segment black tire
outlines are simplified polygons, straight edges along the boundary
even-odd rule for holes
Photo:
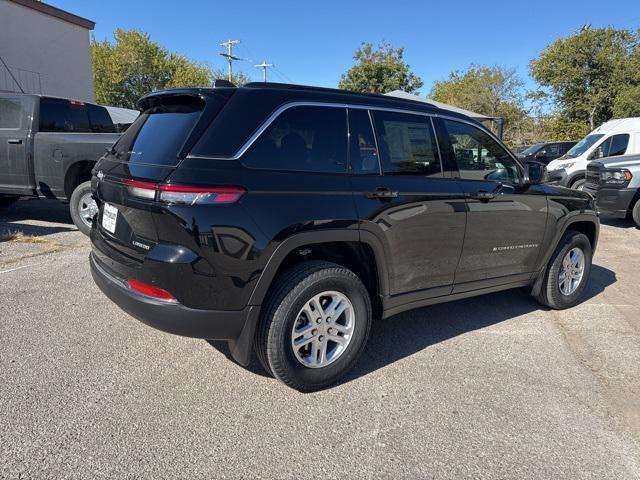
[[[83,219],[82,206],[85,202],[82,198],[86,199],[86,195],[91,193],[91,183],[89,180],[78,185],[73,192],[70,199],[70,212],[72,220],[78,229],[84,234],[88,236],[91,229],[91,225],[86,223]]]
[[[559,310],[569,308],[575,306],[579,301],[588,281],[592,262],[592,248],[588,238],[584,234],[569,230],[564,234],[557,247],[546,268],[545,275],[540,292],[535,298],[540,303],[550,308]],[[580,282],[572,293],[568,295],[561,292],[559,276],[564,259],[568,252],[575,248],[580,249],[584,255],[584,269]]]
[[[583,190],[584,187],[586,183],[586,179],[582,178],[579,179],[574,181],[571,186],[571,189],[576,190]]]
[[[255,340],[255,348],[258,358],[267,371],[280,381],[297,390],[304,392],[316,391],[333,384],[353,367],[364,349],[370,332],[372,311],[369,293],[357,275],[342,266],[322,261],[309,261],[294,266],[282,275],[271,290],[258,327]],[[314,296],[327,291],[335,291],[347,297],[353,307],[355,321],[351,339],[342,353],[331,364],[318,368],[310,368],[299,361],[291,345],[292,331],[299,313],[304,305]]]
[[[11,195],[0,195],[0,208],[6,208],[12,205],[20,198],[19,196]]]
[[[640,228],[640,200],[637,200],[631,212],[631,217],[638,228]]]

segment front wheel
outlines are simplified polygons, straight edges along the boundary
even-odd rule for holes
[[[592,261],[592,248],[589,240],[584,234],[573,231],[567,231],[562,238],[547,267],[540,293],[535,297],[538,302],[553,309],[564,309],[576,306],[586,286],[589,277]]]
[[[577,190],[580,191],[584,190],[584,187],[586,183],[586,179],[578,179],[571,185],[571,189]]]
[[[632,210],[631,215],[633,220],[638,228],[640,228],[640,200],[637,200]]]
[[[256,334],[255,347],[259,360],[278,380],[295,389],[306,392],[322,389],[334,383],[354,366],[366,344],[371,325],[371,305],[368,292],[358,276],[346,268],[329,262],[309,261],[295,266],[281,276],[272,290]]]
[[[73,222],[80,231],[86,235],[89,235],[92,225],[93,217],[98,213],[98,208],[96,202],[92,197],[91,184],[89,180],[77,186],[73,192],[70,199],[70,212]]]

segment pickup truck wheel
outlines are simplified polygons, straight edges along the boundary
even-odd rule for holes
[[[592,260],[592,249],[589,240],[584,234],[573,231],[567,231],[562,238],[547,267],[540,294],[535,298],[538,302],[553,309],[564,309],[572,307],[577,304],[589,278]]]
[[[582,191],[583,190],[586,183],[586,179],[578,179],[571,185],[571,189]]]
[[[640,200],[637,200],[632,210],[632,218],[638,228],[640,228]]]
[[[318,261],[311,261],[296,265],[280,277],[270,294],[256,336],[255,347],[258,357],[269,372],[286,385],[303,392],[319,390],[334,383],[355,365],[366,344],[371,325],[371,306],[368,291],[358,277],[352,271],[333,263]]]
[[[82,233],[89,235],[91,229],[93,217],[97,214],[98,208],[94,199],[92,198],[91,185],[91,181],[87,181],[77,186],[73,192],[70,199],[70,211],[73,222]]]
[[[0,208],[4,208],[8,207],[12,205],[20,198],[19,196],[9,195],[0,195]]]

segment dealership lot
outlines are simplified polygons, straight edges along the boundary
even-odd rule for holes
[[[0,243],[0,478],[299,478],[305,476],[339,478],[640,478],[640,231],[629,223],[604,219],[590,283],[583,304],[563,312],[547,311],[517,290],[417,310],[375,323],[368,348],[356,370],[342,383],[326,391],[304,396],[265,376],[255,362],[247,370],[230,361],[222,345],[164,334],[133,320],[106,299],[92,282],[88,267],[89,242],[72,224],[64,204],[31,199],[0,215],[0,234],[13,239]]]

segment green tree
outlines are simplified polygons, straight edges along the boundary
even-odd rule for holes
[[[432,87],[429,97],[437,101],[456,106],[492,117],[500,117],[504,119],[504,126],[503,137],[506,143],[513,145],[530,142],[533,129],[533,121],[524,109],[522,95],[524,83],[514,70],[498,66],[485,66],[471,65],[465,72],[457,71],[452,72],[446,80],[436,81]]]
[[[241,86],[245,84],[253,81],[248,75],[242,72],[232,72],[231,80],[233,84],[237,86]],[[216,69],[211,72],[211,77],[214,79],[219,79],[228,80],[228,72],[223,69]]]
[[[637,87],[640,83],[640,77],[636,59],[639,55],[640,33],[608,27],[593,29],[585,28],[578,33],[556,41],[544,49],[538,57],[530,63],[531,76],[543,87],[542,94],[551,98],[557,106],[557,114],[562,124],[576,130],[584,131],[586,126],[591,129],[616,115],[625,115],[638,110],[633,108],[631,104],[638,94]]]
[[[148,34],[135,30],[127,31],[117,28],[114,34],[114,42],[91,40],[91,48],[95,91],[97,103],[130,108],[134,108],[138,99],[152,91],[164,88],[198,86],[207,86],[211,84],[212,72],[207,65],[192,62],[181,54],[171,53],[150,38]]]
[[[401,90],[411,93],[415,92],[423,86],[423,81],[411,71],[409,66],[404,60],[404,48],[395,48],[383,41],[375,50],[372,44],[363,42],[361,46],[355,51],[353,58],[357,63],[341,76],[338,88],[360,92],[377,93],[385,93],[395,90]]]

